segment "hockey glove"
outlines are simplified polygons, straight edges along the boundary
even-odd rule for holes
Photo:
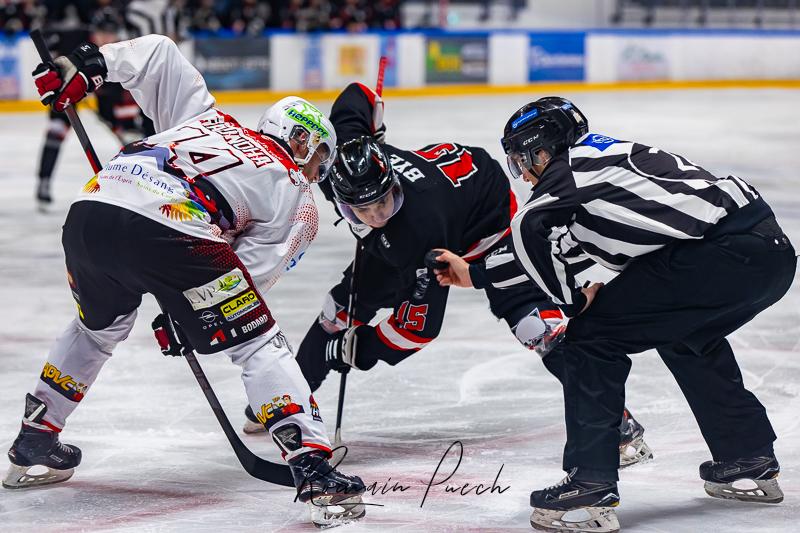
[[[373,136],[376,141],[384,144],[385,140],[386,127],[383,121],[384,115],[384,103],[380,95],[379,95],[371,88],[359,83],[358,84],[368,99],[372,107],[372,126]]]
[[[46,105],[52,105],[55,111],[62,112],[68,107],[75,104],[103,84],[107,71],[105,61],[97,46],[91,43],[84,43],[67,56],[58,57],[53,62],[40,63],[32,73],[42,102]]]
[[[559,343],[563,340],[567,325],[567,320],[559,310],[547,310],[540,312],[537,308],[527,316],[520,320],[512,330],[519,341],[528,348],[536,352],[540,357],[544,357]]]
[[[327,366],[332,370],[340,372],[345,372],[349,371],[351,367],[356,369],[355,359],[357,351],[357,337],[356,332],[358,326],[335,333],[327,342],[325,356]]]
[[[164,356],[183,356],[192,351],[193,347],[180,329],[165,312],[157,316],[152,323],[152,327],[157,341]]]

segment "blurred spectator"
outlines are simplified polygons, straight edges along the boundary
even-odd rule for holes
[[[334,15],[331,19],[331,28],[336,29],[340,28],[345,29],[349,32],[359,32],[364,31],[368,28],[369,14],[367,3],[363,0],[344,0],[343,5],[336,9]]]
[[[38,5],[39,3],[35,0],[0,0],[0,26],[4,34],[11,35],[18,32],[28,30],[33,22],[44,15],[44,6]]]
[[[236,34],[258,35],[272,23],[273,9],[272,4],[276,2],[260,2],[256,0],[239,0],[232,2],[228,22],[229,28]]]
[[[257,35],[268,29],[280,29],[307,32],[334,30],[361,32],[369,29],[392,30],[401,28],[400,0],[154,0],[0,0],[0,29],[8,35],[42,26],[64,28],[85,29],[95,12],[107,8],[112,8],[123,14],[131,36],[149,33],[163,33],[177,40],[186,36],[187,31]]]
[[[402,26],[401,21],[401,16],[399,4],[399,0],[380,0],[374,4],[370,25],[371,28],[383,30],[394,30],[398,29]]]

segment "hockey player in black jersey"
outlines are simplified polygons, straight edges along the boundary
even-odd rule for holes
[[[330,371],[353,367],[367,371],[381,361],[394,365],[428,345],[441,332],[449,288],[437,285],[424,260],[427,251],[443,246],[456,250],[471,263],[471,270],[476,278],[488,278],[487,272],[512,260],[508,227],[517,207],[510,183],[500,165],[481,148],[442,143],[411,151],[378,142],[385,132],[380,98],[368,87],[353,83],[342,92],[332,107],[331,120],[342,143],[329,180],[320,184],[363,245],[356,283],[357,303],[351,328],[347,328],[347,304],[351,286],[352,264],[344,273],[342,281],[329,292],[319,318],[315,320],[298,349],[297,360],[313,391],[317,389]],[[520,342],[540,354],[547,368],[561,380],[561,360],[546,355],[562,329],[563,315],[532,282],[509,288],[488,283],[483,286],[493,315],[505,321]],[[626,411],[620,450],[623,467],[653,457],[643,440],[643,429]],[[380,308],[392,308],[394,312],[373,326],[368,325]],[[247,424],[253,430],[260,425]]]
[[[564,339],[551,353],[564,357],[567,437],[563,465],[569,475],[558,485],[531,493],[533,527],[550,531],[616,531],[620,527],[613,509],[618,504],[616,443],[630,361],[627,354],[655,348],[682,388],[713,457],[699,468],[709,496],[774,504],[784,499],[776,480],[779,470],[772,443],[776,438],[763,406],[745,386],[727,336],[781,298],[789,289],[796,270],[795,252],[760,193],[739,177],[718,178],[687,159],[649,146],[590,133],[586,117],[569,101],[551,96],[524,106],[507,121],[502,142],[511,172],[534,185],[533,194],[511,224],[517,263],[571,318]],[[606,285],[578,286],[565,264],[581,254],[621,273]],[[442,284],[470,286],[468,265],[450,252],[438,256],[450,266],[436,272]],[[581,508],[589,511],[592,519],[576,523],[562,517],[568,511]],[[758,488],[743,490],[733,483],[743,479],[753,480]]]

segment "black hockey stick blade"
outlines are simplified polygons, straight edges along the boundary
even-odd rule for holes
[[[189,365],[216,417],[242,466],[248,474],[258,479],[275,484],[288,487],[295,487],[294,482],[288,465],[274,463],[258,457],[245,446],[230,423],[199,362],[193,352],[184,355]]]
[[[87,158],[95,173],[99,172],[102,168],[100,161],[91,143],[74,106],[70,106],[65,111],[71,126],[76,134]],[[43,34],[38,28],[30,32],[30,36],[43,63],[52,62],[52,57],[47,47]]]

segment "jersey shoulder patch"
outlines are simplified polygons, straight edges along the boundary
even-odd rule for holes
[[[609,146],[622,141],[603,135],[590,133],[577,145],[594,147],[600,151],[605,151]]]

